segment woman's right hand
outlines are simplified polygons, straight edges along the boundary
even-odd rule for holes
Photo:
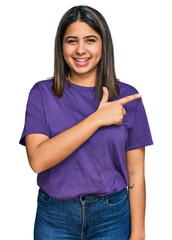
[[[123,105],[129,102],[141,97],[141,95],[139,94],[135,94],[127,96],[118,100],[116,100],[112,102],[108,102],[108,97],[109,93],[107,88],[106,87],[102,87],[106,90],[102,92],[104,93],[103,94],[102,99],[100,103],[98,108],[95,113],[96,113],[98,119],[100,124],[100,126],[104,126],[113,125],[111,124],[119,125],[122,123],[123,119],[126,114],[126,111]]]

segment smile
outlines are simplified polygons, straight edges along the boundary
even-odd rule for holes
[[[75,65],[75,66],[80,67],[84,67],[88,66],[88,65],[90,61],[91,57],[89,58],[73,58]]]
[[[79,62],[85,62],[89,60],[91,58],[80,59],[76,58],[72,58],[76,61]]]

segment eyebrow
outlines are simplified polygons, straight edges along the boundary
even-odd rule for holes
[[[84,39],[87,38],[93,37],[97,39],[99,39],[94,35],[87,35],[89,36],[85,36]],[[73,36],[69,36],[65,38],[65,42],[68,38],[72,38],[77,39],[79,37]]]

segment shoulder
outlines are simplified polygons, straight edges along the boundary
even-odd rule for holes
[[[127,96],[132,95],[138,93],[139,93],[139,92],[136,87],[133,86],[127,83],[120,81],[118,81],[120,92],[119,97],[118,95],[118,99],[123,98]],[[124,105],[127,108],[134,110],[137,106],[138,104],[141,100],[141,98],[137,98],[139,99],[136,99],[132,101],[131,101]]]
[[[43,88],[48,88],[52,86],[53,82],[53,78],[49,78],[51,79],[40,80],[34,84],[37,85],[40,89]]]
[[[53,79],[51,77],[50,79],[40,80],[38,81],[32,86],[31,91],[38,92],[49,91],[47,90],[51,89],[53,83]]]
[[[127,83],[120,81],[118,81],[118,83],[120,91],[120,97],[124,97],[130,95],[138,93],[138,90],[136,89],[137,88]]]
[[[31,88],[29,92],[29,101],[33,101],[34,102],[39,101],[39,102],[48,97],[49,97],[50,93],[52,92],[51,87],[53,83],[53,80],[51,79],[48,79],[44,80],[40,80],[34,83]]]

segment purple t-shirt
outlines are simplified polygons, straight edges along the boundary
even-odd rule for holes
[[[114,193],[128,186],[128,176],[126,160],[126,151],[153,144],[153,142],[145,109],[141,98],[138,98],[122,106],[126,109],[126,114],[121,125],[102,126],[86,141],[68,157],[56,166],[42,172],[37,175],[37,184],[48,194],[52,197],[62,200],[72,200],[82,195],[93,193],[100,196]],[[51,88],[54,80],[50,79],[40,81],[34,84],[29,93],[25,115],[25,122],[23,131],[19,143],[25,146],[25,135],[33,133],[39,133],[44,134],[51,138],[75,125],[86,118],[91,114],[96,111],[101,100],[94,100],[95,87],[89,87],[81,86],[71,83],[70,89],[68,86],[69,82],[65,78],[65,86],[62,98],[55,96]],[[120,94],[118,98],[114,98],[113,101],[139,92],[134,87],[123,82],[119,81]]]

